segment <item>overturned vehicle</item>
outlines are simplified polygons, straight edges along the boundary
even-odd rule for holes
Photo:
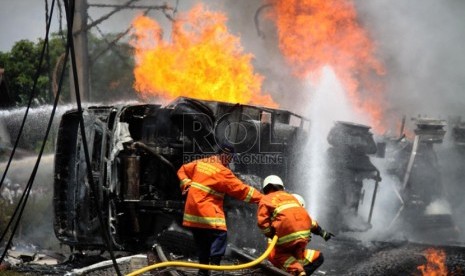
[[[341,121],[336,121],[333,127],[328,134],[327,140],[330,146],[326,153],[328,172],[327,170],[328,187],[329,191],[326,197],[327,203],[324,211],[326,220],[324,225],[328,225],[333,232],[356,231],[364,232],[371,228],[371,218],[376,196],[378,184],[381,180],[380,172],[371,161],[369,155],[377,153],[378,149],[369,126]],[[375,188],[371,200],[371,205],[369,213],[368,222],[359,215],[359,206],[363,200],[364,196],[364,181],[371,180]]]
[[[108,248],[102,235],[99,214],[103,219],[111,239],[111,246],[120,250],[138,250],[151,247],[158,238],[170,239],[162,236],[174,227],[182,232],[181,224],[184,205],[176,172],[182,164],[215,153],[217,144],[226,139],[234,144],[239,154],[235,156],[232,169],[244,182],[259,189],[262,178],[269,174],[279,174],[289,183],[293,182],[295,164],[300,157],[299,146],[304,144],[307,120],[288,111],[254,106],[210,101],[203,101],[187,98],[179,98],[165,106],[150,104],[88,107],[84,110],[83,115],[93,181],[96,189],[92,189],[87,176],[88,172],[85,158],[83,138],[79,130],[80,113],[76,110],[68,111],[62,116],[57,139],[54,178],[54,230],[58,239],[71,247],[79,250]],[[254,223],[255,213],[254,206],[244,206],[241,202],[226,199],[225,206],[229,218],[236,220],[229,227],[236,227],[242,242],[252,244],[259,242],[257,238],[260,234],[250,229],[250,223]]]
[[[401,232],[409,239],[422,242],[445,243],[455,243],[460,235],[460,229],[456,226],[446,190],[443,182],[444,178],[442,172],[447,172],[451,175],[454,168],[440,166],[446,162],[449,157],[439,158],[434,145],[443,144],[447,123],[443,120],[421,117],[415,118],[414,141],[407,140],[403,134],[399,139],[386,139],[387,173],[396,179],[395,194],[399,203],[396,213],[387,229],[393,232]],[[460,171],[455,168],[455,172]]]

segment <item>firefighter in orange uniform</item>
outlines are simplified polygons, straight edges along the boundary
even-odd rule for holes
[[[183,194],[187,194],[185,205],[183,221],[183,226],[187,227],[191,230],[198,249],[199,259],[199,263],[219,265],[222,257],[225,253],[227,242],[227,229],[223,205],[224,196],[228,195],[237,199],[252,203],[258,203],[263,196],[260,192],[240,181],[227,167],[231,161],[234,153],[234,147],[229,144],[221,145],[217,155],[197,160],[183,165],[178,171],[178,176],[181,181],[181,190]],[[208,270],[199,270],[199,275],[209,275]]]
[[[319,235],[326,241],[330,239],[334,235],[322,229],[315,220],[312,220],[303,206],[305,204],[302,197],[292,195],[284,191],[284,185],[280,177],[274,175],[270,175],[263,180],[263,192],[265,195],[260,202],[258,208],[258,225],[262,232],[266,237],[271,238],[276,234],[278,237],[278,241],[268,258],[273,265],[293,275],[311,275],[324,261],[323,254],[319,251],[308,249],[306,247],[310,240],[311,233]]]

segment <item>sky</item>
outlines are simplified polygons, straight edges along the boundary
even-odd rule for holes
[[[45,35],[45,14],[45,3],[48,2],[49,11],[53,0],[22,0],[18,1],[6,0],[0,0],[0,32],[2,39],[0,39],[0,51],[5,52],[10,51],[15,42],[23,39],[27,39],[36,42],[38,38],[43,38]],[[127,28],[134,17],[141,10],[125,10],[122,12],[118,12],[98,26],[104,32],[122,32]],[[99,19],[103,15],[109,13],[114,8],[100,7],[94,7],[90,6],[88,12],[90,21]],[[192,0],[185,0],[180,2],[179,7],[179,11],[184,11],[190,8],[196,3],[201,2],[208,3],[209,7],[219,6],[214,2],[225,2],[208,0],[204,1]],[[52,22],[51,31],[56,32],[59,30],[60,14],[57,2],[56,0]],[[177,0],[159,1],[140,0],[133,2],[138,5],[161,5],[166,2],[174,6]],[[100,0],[90,0],[87,4],[121,4],[129,1],[124,0],[114,0],[110,1]],[[164,17],[160,12],[153,11],[148,14],[164,21]],[[61,18],[62,28],[66,28],[66,22],[63,5],[63,14]]]
[[[5,52],[9,51],[16,41],[23,39],[28,39],[34,41],[38,38],[44,36],[45,32],[45,1],[33,1],[29,0],[23,1],[0,0],[0,33],[1,37],[0,42],[0,51]]]
[[[386,66],[386,106],[389,112],[411,116],[421,115],[445,119],[449,116],[463,116],[465,103],[465,57],[463,45],[465,45],[465,0],[446,0],[442,1],[432,0],[354,0],[360,22],[377,46],[377,53]],[[255,57],[254,63],[256,70],[267,78],[264,82],[264,89],[269,91],[286,109],[296,104],[292,97],[288,97],[290,92],[305,98],[301,92],[302,86],[294,81],[289,80],[286,70],[282,70],[282,58],[279,54],[273,36],[259,38],[253,21],[256,10],[263,3],[259,0],[231,0],[215,1],[204,1],[212,9],[226,10],[229,20],[229,25],[233,33],[241,37],[241,42],[245,51],[252,53]],[[15,42],[21,39],[36,41],[45,34],[45,1],[31,0],[12,1],[1,0],[0,19],[0,51],[9,51]],[[121,32],[125,30],[136,13],[133,9],[117,13],[98,26],[101,32]],[[112,9],[90,7],[88,11],[91,19],[95,20]],[[179,1],[179,11],[186,10],[199,1],[192,0]],[[57,31],[59,24],[59,12],[56,8],[51,31]],[[153,11],[148,14],[162,21],[167,19],[159,11]],[[141,1],[136,4],[158,4],[165,1]],[[266,31],[273,27],[262,20],[261,27]],[[305,105],[295,110],[305,112]],[[119,0],[111,3],[123,3],[127,1]],[[176,0],[172,0],[167,2],[175,5]],[[88,3],[93,4],[100,2],[95,0]]]

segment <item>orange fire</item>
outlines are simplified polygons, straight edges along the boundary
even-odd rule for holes
[[[255,73],[251,62],[253,55],[243,53],[239,38],[229,33],[226,24],[227,18],[223,13],[210,11],[200,4],[185,14],[181,14],[177,20],[172,23],[171,41],[162,40],[163,33],[161,28],[157,22],[145,16],[139,16],[133,20],[134,38],[132,44],[135,49],[136,65],[134,70],[135,80],[134,88],[144,97],[159,97],[165,99],[172,99],[179,96],[185,96],[208,100],[214,100],[238,103],[250,103],[272,107],[278,106],[270,96],[262,94],[261,88],[263,77]]]
[[[323,66],[331,66],[353,102],[364,111],[371,115],[373,127],[379,128],[382,116],[381,103],[381,93],[383,89],[380,77],[385,74],[384,66],[374,55],[375,49],[374,45],[363,28],[357,22],[356,10],[350,0],[267,0],[272,6],[270,17],[276,21],[279,40],[279,48],[292,68],[295,75],[302,78],[311,77],[314,82],[319,79]]]
[[[446,266],[445,263],[446,256],[444,251],[440,250],[435,250],[431,248],[426,250],[426,254],[427,262],[425,265],[418,266],[417,269],[421,272],[423,276],[446,276],[448,275],[448,271]]]

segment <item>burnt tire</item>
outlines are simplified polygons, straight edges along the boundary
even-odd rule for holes
[[[192,257],[196,257],[197,253],[195,243],[192,235],[189,231],[183,230],[171,229],[167,229],[160,233],[157,238],[157,242],[162,248],[166,256],[169,256],[171,252],[173,255],[179,255],[185,258]]]

